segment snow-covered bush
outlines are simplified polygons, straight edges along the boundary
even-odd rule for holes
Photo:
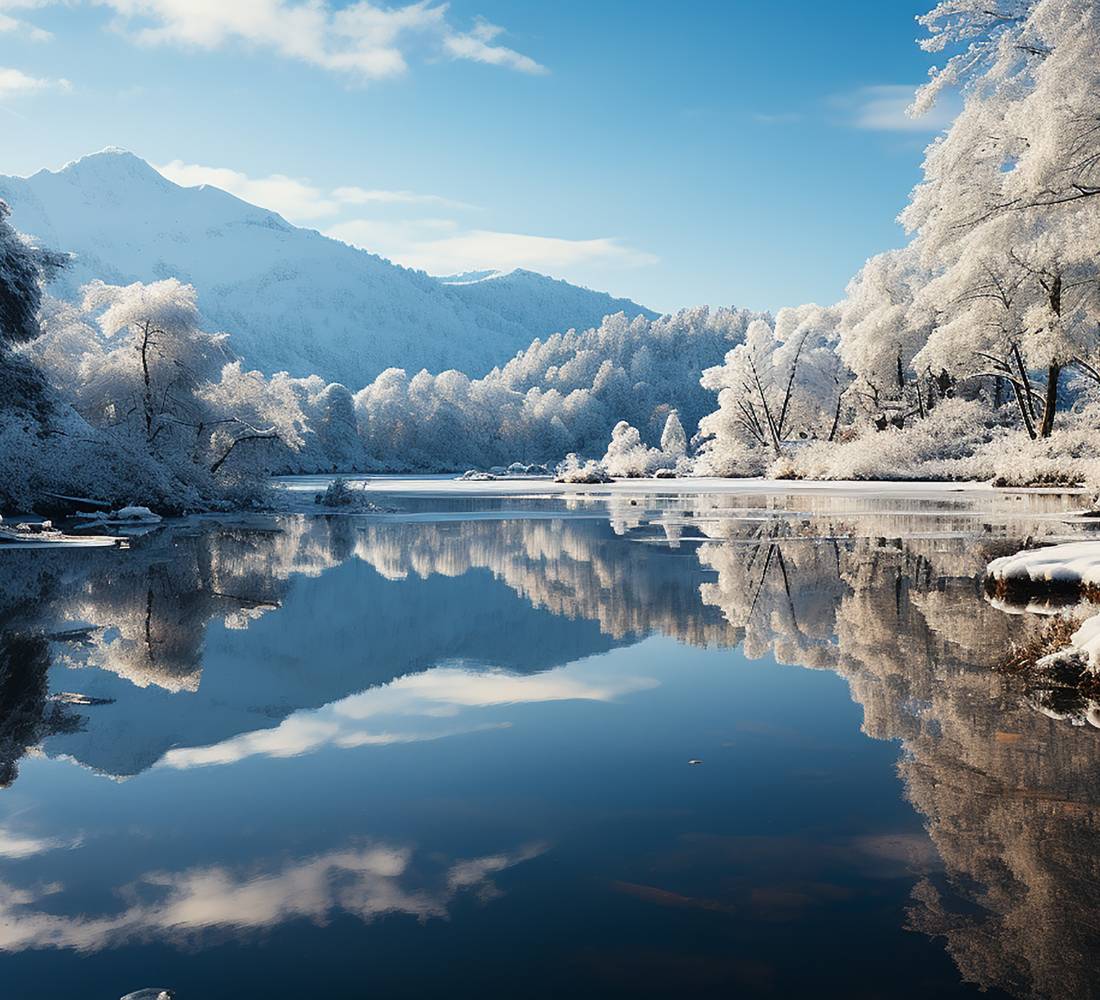
[[[982,402],[962,400],[946,400],[924,419],[915,421],[903,429],[891,426],[881,431],[869,427],[845,442],[813,442],[792,453],[773,473],[784,478],[853,480],[954,479],[987,479],[991,467],[976,458],[981,449],[992,441],[1001,425]]]
[[[555,481],[560,483],[577,484],[605,484],[613,481],[611,477],[600,463],[595,460],[582,460],[574,453],[570,453],[557,467],[555,471]]]
[[[624,421],[620,421],[613,429],[610,443],[602,463],[609,476],[623,478],[638,478],[646,476],[652,469],[655,455],[659,460],[660,452],[646,447],[641,440],[638,430]]]

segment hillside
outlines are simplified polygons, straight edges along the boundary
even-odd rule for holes
[[[380,257],[286,222],[279,214],[253,206],[211,185],[186,189],[169,181],[138,156],[113,148],[80,159],[57,171],[43,170],[27,178],[0,175],[0,198],[10,203],[13,225],[49,246],[75,254],[72,266],[54,281],[53,293],[70,299],[82,284],[97,277],[114,284],[174,277],[195,285],[208,326],[233,333],[233,347],[251,367],[303,376],[315,373],[358,389],[387,367],[437,371],[454,368],[475,376],[505,362],[534,338],[559,330],[597,326],[607,313],[656,315],[636,304],[527,271],[478,273],[441,279],[398,266]]]

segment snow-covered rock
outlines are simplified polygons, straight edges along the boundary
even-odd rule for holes
[[[995,582],[1008,585],[1056,586],[1060,587],[1077,586],[1083,588],[1100,587],[1100,541],[1081,541],[1028,550],[993,560],[988,567],[988,577]]]
[[[987,577],[998,590],[1067,590],[1076,591],[1082,599],[1091,598],[1100,584],[1100,541],[1079,541],[1023,551],[993,560],[987,567]],[[1069,638],[1068,644],[1039,659],[1034,665],[1038,675],[1051,674],[1062,668],[1100,675],[1100,613],[1085,618]]]
[[[441,371],[452,368],[477,376],[506,361],[537,337],[563,330],[598,326],[605,314],[656,315],[636,304],[527,271],[480,273],[441,279],[395,265],[380,257],[286,222],[279,214],[253,206],[212,186],[180,188],[134,154],[113,149],[87,156],[56,171],[43,170],[27,178],[0,176],[0,197],[12,207],[12,223],[47,246],[75,254],[71,266],[56,277],[49,290],[66,299],[93,278],[117,285],[175,277],[198,288],[200,308],[209,325],[232,333],[231,347],[251,366],[269,373],[285,370],[296,376],[315,374],[356,389],[388,367]]]
[[[136,506],[132,505],[121,508],[112,514],[112,519],[121,521],[149,523],[150,522],[158,522],[162,520],[161,516],[151,511],[149,507],[145,506]]]

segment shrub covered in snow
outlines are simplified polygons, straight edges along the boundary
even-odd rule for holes
[[[558,466],[555,472],[555,481],[560,483],[579,484],[605,484],[614,481],[600,463],[595,460],[582,460],[574,453],[570,453]]]

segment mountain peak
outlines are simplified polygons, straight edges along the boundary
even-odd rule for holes
[[[121,182],[130,183],[141,180],[161,184],[168,183],[157,170],[146,161],[132,152],[121,147],[109,146],[99,151],[85,155],[66,164],[57,171],[42,170],[37,176],[52,174],[78,180],[109,181],[113,184]]]
[[[29,178],[0,177],[0,195],[11,205],[13,224],[46,245],[75,254],[73,262],[50,285],[52,294],[76,298],[82,285],[97,278],[119,285],[175,277],[197,287],[201,311],[213,328],[231,331],[233,348],[252,368],[301,376],[316,374],[358,389],[388,367],[438,371],[457,369],[475,377],[506,361],[535,338],[563,329],[597,327],[607,313],[652,314],[637,305],[526,272],[475,271],[443,281],[403,268],[310,230],[296,228],[274,214],[213,186],[185,187],[173,183],[140,157],[126,150],[110,148],[85,156],[56,171],[44,170]]]

